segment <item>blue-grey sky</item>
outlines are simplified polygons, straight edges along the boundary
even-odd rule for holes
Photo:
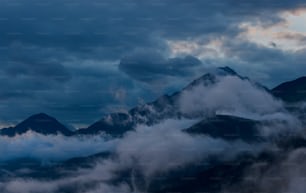
[[[205,69],[220,66],[229,66],[238,72],[270,87],[276,86],[279,82],[289,80],[306,74],[306,3],[302,0],[153,0],[98,0],[94,1],[76,0],[0,0],[0,121],[1,125],[12,124],[34,113],[45,112],[67,123],[80,126],[89,124],[109,112],[122,111],[143,102],[151,100],[164,93],[170,93],[180,88],[195,78],[205,73]]]

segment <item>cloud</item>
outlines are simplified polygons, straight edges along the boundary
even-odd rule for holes
[[[19,77],[28,77],[34,79],[39,79],[42,81],[55,81],[64,82],[69,80],[70,74],[68,70],[62,63],[58,61],[58,58],[53,58],[39,47],[35,46],[29,48],[26,45],[19,42],[14,43],[10,44],[8,48],[8,57],[2,65],[1,72],[10,77],[18,78]]]
[[[32,132],[28,132],[22,135],[18,135],[12,138],[2,136],[0,139],[1,148],[0,146],[0,161],[4,162],[16,159],[25,158],[31,158],[43,162],[54,162],[66,160],[75,157],[80,157],[87,156],[102,152],[107,152],[112,151],[116,144],[116,140],[108,140],[102,136],[71,137],[67,137],[60,135],[50,135],[46,136]]]
[[[240,140],[230,141],[215,138],[205,135],[190,135],[182,130],[191,126],[200,121],[196,119],[166,120],[158,124],[151,126],[138,125],[135,130],[127,133],[120,139],[112,140],[108,141],[98,136],[94,137],[76,138],[67,138],[59,136],[49,137],[31,133],[16,137],[15,142],[10,143],[8,138],[3,138],[3,149],[1,154],[11,157],[13,155],[18,156],[29,155],[37,158],[52,159],[66,159],[70,156],[83,155],[105,150],[112,151],[114,155],[109,158],[96,161],[96,165],[91,168],[82,169],[80,168],[72,172],[67,176],[63,178],[57,178],[53,180],[46,180],[12,177],[8,179],[0,184],[0,190],[5,193],[16,193],[22,190],[26,193],[54,192],[67,191],[92,193],[104,191],[127,192],[125,193],[147,191],[151,181],[156,176],[162,175],[172,171],[176,171],[194,164],[205,162],[213,157],[219,161],[224,162],[235,160],[239,155],[246,154],[255,156],[264,151],[268,151],[276,147],[273,141],[269,141],[271,136],[275,136],[273,132],[282,133],[286,126],[286,131],[295,128],[294,123],[290,124],[283,120],[291,120],[289,114],[284,113],[279,114],[275,113],[280,107],[279,101],[275,101],[270,95],[266,96],[267,93],[261,89],[256,87],[246,80],[241,80],[235,77],[222,77],[214,87],[240,98],[238,99],[247,106],[239,106],[238,110],[245,110],[245,107],[252,109],[259,118],[264,121],[272,121],[267,125],[263,125],[258,129],[264,132],[267,141],[249,144]],[[256,108],[256,104],[250,107],[246,102],[248,97],[255,101],[250,95],[257,98],[272,104],[268,109]],[[211,106],[214,107],[223,108],[228,107],[227,103],[220,101],[213,101],[218,106]],[[243,94],[238,88],[248,88],[249,94]],[[121,175],[127,171],[127,177],[123,181]],[[228,96],[230,100],[225,101],[231,104],[235,100]],[[17,148],[22,146],[23,148],[19,152]],[[219,93],[212,90],[211,93]],[[228,85],[225,87],[221,86],[224,84]],[[28,149],[32,150],[29,152],[25,151]],[[222,96],[226,96],[222,91]],[[213,89],[213,87],[204,89]]]
[[[196,68],[200,68],[202,64],[200,60],[196,58],[191,56],[187,56],[179,58],[165,58],[159,53],[139,52],[124,58],[120,61],[119,68],[121,70],[127,74],[132,78],[140,81],[147,82],[163,81],[168,77],[192,77]]]
[[[275,99],[262,88],[254,85],[248,80],[243,80],[235,76],[227,76],[223,77],[219,77],[218,83],[212,85],[206,86],[200,85],[195,87],[190,90],[185,90],[182,95],[180,99],[179,106],[182,112],[186,114],[193,114],[197,115],[214,113],[218,113],[237,114],[248,117],[253,114],[262,116],[268,114],[277,113],[284,110],[282,102]]]
[[[274,137],[284,137],[294,135],[302,135],[303,131],[303,121],[293,113],[287,111],[282,101],[275,98],[265,90],[257,85],[256,85],[248,80],[241,79],[236,76],[226,76],[224,77],[217,77],[217,82],[212,85],[205,86],[201,84],[188,90],[184,90],[179,100],[178,106],[181,113],[188,117],[208,117],[216,115],[214,114],[222,115],[226,115],[246,118],[247,119],[255,120],[260,122],[260,126],[258,126],[259,135],[267,138]]]
[[[259,144],[258,148],[242,142],[243,141],[228,142],[221,139],[215,139],[209,136],[192,136],[180,130],[184,128],[188,128],[188,122],[195,122],[193,121],[188,121],[183,125],[184,120],[178,121],[168,120],[152,127],[138,127],[135,132],[130,132],[118,143],[117,151],[120,160],[131,167],[135,168],[139,167],[139,168],[143,175],[147,178],[153,177],[154,175],[159,174],[179,168],[189,164],[196,163],[208,159],[210,156],[215,155],[221,156],[222,160],[232,159],[236,155],[242,152],[255,152],[262,148]],[[231,149],[235,149],[235,151],[228,152]]]
[[[150,182],[151,178],[158,174],[165,174],[169,171],[179,169],[190,164],[194,164],[208,159],[212,156],[216,156],[221,161],[228,161],[234,159],[236,155],[247,153],[252,155],[256,154],[266,148],[266,144],[248,144],[238,140],[231,142],[220,139],[215,139],[208,136],[192,136],[182,131],[182,129],[194,124],[197,120],[168,120],[160,124],[151,127],[145,126],[140,126],[134,131],[127,133],[117,144],[112,158],[101,160],[92,168],[75,170],[70,176],[58,179],[45,181],[37,179],[17,178],[12,178],[7,181],[0,184],[0,191],[7,193],[17,193],[22,189],[24,193],[37,192],[55,192],[63,190],[70,190],[74,192],[98,192],[104,190],[110,190],[123,192],[146,191],[147,186]],[[131,181],[129,183],[123,182],[120,173],[125,171],[129,171]],[[144,184],[140,185],[137,181],[139,176],[144,176]],[[114,180],[119,182],[113,184]],[[78,145],[82,147],[82,142]]]
[[[281,49],[268,47],[254,43],[244,39],[238,38],[234,38],[232,39],[225,39],[222,46],[222,50],[224,51],[225,57],[227,61],[219,60],[219,64],[225,63],[236,69],[240,69],[237,71],[251,78],[251,79],[263,82],[268,86],[273,87],[285,81],[295,79],[300,76],[304,76],[305,68],[305,63],[302,61],[305,61],[305,49],[300,49],[296,51],[286,51]]]

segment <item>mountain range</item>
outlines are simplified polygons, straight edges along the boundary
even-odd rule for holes
[[[306,101],[306,77],[302,77],[295,80],[282,83],[271,90],[259,83],[253,82],[246,77],[241,76],[232,69],[228,67],[221,67],[206,74],[193,81],[181,90],[170,95],[163,95],[154,101],[131,109],[125,113],[120,112],[116,113],[112,113],[103,117],[99,120],[86,128],[73,131],[69,130],[65,125],[61,123],[56,119],[44,113],[35,114],[29,117],[14,127],[4,128],[0,130],[0,135],[12,137],[16,135],[26,133],[27,131],[31,131],[45,135],[50,135],[61,134],[65,136],[82,135],[92,135],[100,133],[105,133],[110,135],[113,137],[121,136],[126,132],[134,129],[137,124],[153,125],[167,119],[171,118],[175,119],[182,118],[193,118],[181,111],[178,106],[179,99],[184,91],[189,90],[199,85],[208,86],[212,86],[218,82],[218,77],[230,76],[234,76],[240,79],[251,82],[253,85],[270,93],[275,97],[287,103],[296,103]],[[228,117],[223,121],[227,122],[228,121],[239,120],[239,116],[237,120],[233,115],[232,118]],[[196,132],[200,130],[194,128],[188,131]],[[214,116],[214,118],[220,119],[220,117]],[[221,117],[221,119],[225,119],[225,117]]]
[[[18,187],[23,183],[34,190],[29,192],[80,193],[100,186],[101,190],[95,192],[126,192],[103,187],[119,187],[123,184],[130,188],[130,192],[141,192],[158,193],[171,192],[190,193],[209,192],[213,193],[228,192],[246,193],[255,192],[269,193],[282,191],[264,191],[261,183],[272,185],[277,188],[285,186],[291,179],[285,179],[287,173],[281,177],[279,172],[288,167],[303,165],[304,160],[297,155],[306,149],[306,138],[304,133],[294,129],[300,126],[296,118],[303,121],[305,117],[305,112],[299,108],[306,99],[305,87],[306,83],[306,78],[302,77],[295,80],[283,83],[271,89],[238,74],[229,67],[222,67],[211,71],[196,79],[179,91],[169,95],[164,95],[149,103],[135,107],[124,113],[111,113],[86,128],[72,131],[56,119],[44,113],[35,114],[26,119],[15,126],[1,129],[0,133],[7,142],[14,143],[14,136],[31,132],[38,133],[45,137],[38,149],[34,147],[36,138],[30,138],[30,149],[28,153],[22,154],[25,150],[21,147],[17,148],[13,145],[13,152],[4,151],[11,155],[21,150],[22,156],[0,161],[0,192],[11,192],[1,189],[1,182],[14,182],[9,188]],[[187,93],[191,93],[193,97],[199,97],[196,88],[204,88],[203,92],[215,92],[214,88],[225,78],[230,78],[237,80],[242,80],[263,93],[264,99],[268,100],[271,95],[276,105],[285,103],[284,110],[266,114],[259,112],[260,117],[252,116],[252,103],[259,96],[254,92],[246,96],[251,97],[249,109],[251,113],[247,117],[244,113],[234,114],[214,111],[207,113],[188,113],[180,107],[181,98]],[[46,164],[32,155],[32,151],[40,153],[46,151],[43,158],[51,154],[53,149],[62,156],[71,153],[71,157]],[[179,132],[175,132],[166,124],[168,130],[162,130],[156,125],[164,123],[168,120],[196,120],[182,128]],[[80,155],[72,153],[80,151],[82,141],[89,145],[85,148],[86,152],[93,148],[98,148],[94,144],[100,140],[100,132],[108,136],[97,153]],[[111,148],[102,149],[107,144],[108,140],[119,144],[115,151]],[[226,88],[220,87],[217,97],[232,98],[221,91]],[[62,143],[69,146],[68,150],[59,148],[52,143]],[[184,162],[167,171],[167,167],[177,164],[180,160]],[[147,174],[153,169],[157,171],[153,177]],[[143,130],[137,132],[137,125],[145,126]],[[246,102],[238,98],[237,106]],[[300,164],[291,164],[296,157]],[[158,135],[145,127],[156,129]],[[213,98],[213,103],[217,103],[217,98]],[[27,144],[19,139],[21,145]],[[243,91],[233,94],[242,95]],[[73,143],[65,144],[70,139]],[[4,142],[3,152],[7,147]],[[43,190],[35,190],[42,186]],[[266,103],[261,99],[259,103]],[[159,171],[160,167],[166,169]],[[195,104],[201,108],[201,104]],[[294,188],[299,184],[293,184]],[[291,160],[288,165],[287,159]],[[108,170],[113,171],[111,175]]]

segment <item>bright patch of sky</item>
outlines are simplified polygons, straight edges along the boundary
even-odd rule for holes
[[[293,12],[285,12],[281,13],[281,16],[284,20],[284,22],[278,23],[274,25],[268,26],[260,26],[262,25],[248,22],[240,24],[240,28],[244,29],[246,31],[240,35],[241,38],[245,38],[255,43],[268,47],[272,47],[287,51],[297,51],[306,48],[306,24],[305,26],[306,20],[306,9],[302,10],[297,10]]]
[[[173,41],[171,40],[167,41],[167,43],[171,51],[171,57],[174,57],[187,55],[191,55],[195,56],[200,59],[211,58],[223,58],[224,54],[222,50],[222,40],[216,39],[215,39],[208,42],[203,42],[196,40],[179,40]]]
[[[279,14],[284,20],[283,22],[279,23],[269,26],[264,26],[259,23],[245,22],[240,24],[239,27],[245,31],[238,36],[239,38],[247,40],[262,46],[293,52],[306,48],[306,9],[300,9],[295,11],[287,12],[283,12]],[[219,39],[215,39],[208,42],[202,43],[198,40],[172,40],[166,41],[171,51],[171,57],[190,55],[196,56],[200,59],[215,58],[224,58],[225,56],[223,49],[222,41],[222,37]]]
[[[286,13],[287,19],[289,23],[288,28],[292,30],[303,34],[306,35],[306,9],[301,9],[294,12],[290,12]]]

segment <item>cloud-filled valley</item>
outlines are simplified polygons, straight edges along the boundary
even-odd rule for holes
[[[129,133],[119,141],[114,151],[115,157],[99,161],[92,165],[93,169],[81,169],[71,174],[72,176],[50,181],[18,178],[9,179],[9,181],[2,184],[3,191],[14,193],[22,190],[25,192],[56,192],[67,186],[75,192],[91,192],[91,189],[86,186],[86,184],[94,183],[97,191],[103,191],[105,187],[113,191],[124,187],[128,189],[123,192],[130,192],[134,191],[123,184],[114,186],[109,181],[118,178],[117,174],[126,170],[131,171],[131,177],[138,181],[139,176],[143,176],[143,180],[149,186],[150,180],[155,178],[155,176],[174,170],[183,168],[189,165],[202,163],[204,164],[210,158],[215,156],[220,161],[230,161],[240,154],[248,153],[254,155],[268,147],[264,144],[260,145],[256,144],[248,144],[241,141],[228,142],[221,139],[217,139],[206,136],[192,136],[182,131],[179,127],[190,125],[190,121],[169,120],[161,124],[151,127],[140,127]],[[135,184],[130,184],[132,189],[144,188],[138,182],[134,182]],[[50,151],[46,148],[46,151],[40,154],[46,153],[57,157],[58,150],[54,152]],[[64,145],[59,144],[59,147],[63,150],[67,149],[68,142]],[[82,150],[82,143],[78,143],[78,149]],[[42,152],[45,147],[37,146]],[[101,144],[95,143],[101,147],[108,148]],[[74,189],[75,184],[78,184],[76,189]],[[144,189],[138,191],[148,191]],[[32,154],[35,155],[35,149]]]

